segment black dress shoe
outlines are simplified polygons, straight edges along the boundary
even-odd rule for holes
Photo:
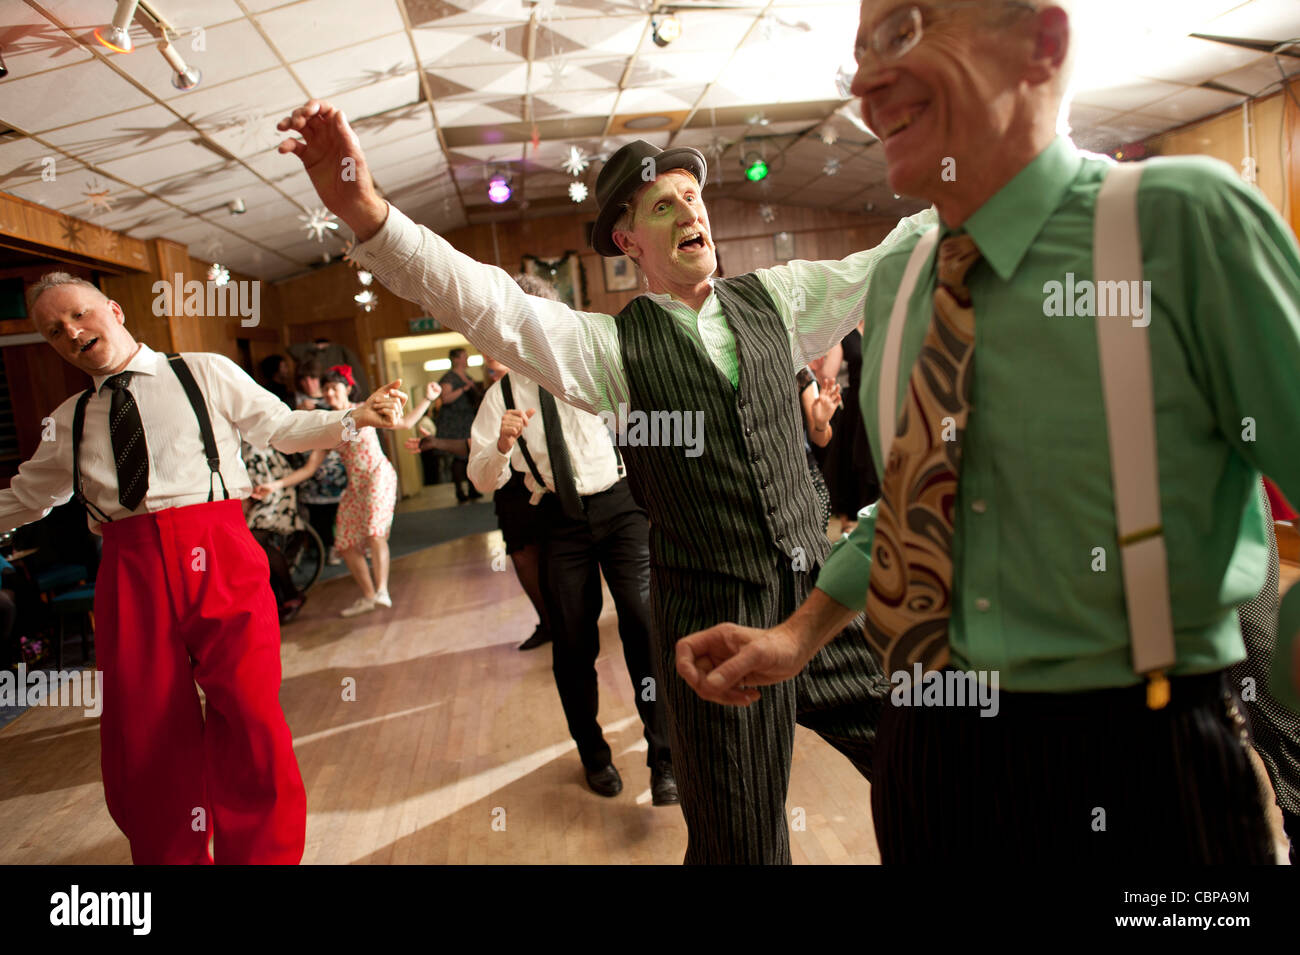
[[[551,637],[548,630],[539,624],[535,629],[533,633],[528,639],[518,646],[517,650],[525,651],[537,648],[551,641]]]
[[[587,782],[590,788],[598,794],[607,797],[613,797],[622,791],[623,785],[620,774],[615,766],[611,763],[599,771],[585,770]]]
[[[651,777],[652,805],[657,806],[677,805],[679,800],[677,787],[671,766],[667,764],[661,764],[652,770]]]

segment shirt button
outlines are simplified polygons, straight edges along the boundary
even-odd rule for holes
[[[761,489],[766,490],[769,486],[769,481],[763,480],[761,483]]]
[[[987,510],[987,502],[983,499],[977,499],[971,503],[971,508],[975,513],[984,514]]]
[[[742,398],[737,401],[737,407],[740,409],[744,409],[746,406],[746,401]]]
[[[777,509],[774,505],[768,507],[767,514],[770,516],[775,515],[777,510]]]
[[[991,606],[991,602],[986,598],[980,597],[975,600],[974,604],[976,609],[981,612],[987,612]]]
[[[761,460],[761,456],[757,454],[754,454],[751,459],[754,464],[758,464]]]
[[[744,432],[747,437],[752,436],[753,432],[752,429],[751,429],[747,427]]]

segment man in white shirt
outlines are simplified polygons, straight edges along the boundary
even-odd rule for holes
[[[543,525],[542,560],[556,687],[591,790],[609,798],[622,791],[622,781],[597,719],[598,693],[595,663],[600,650],[598,622],[603,602],[600,574],[603,570],[617,609],[623,651],[647,741],[653,805],[660,806],[678,803],[666,722],[651,645],[649,526],[645,514],[633,499],[605,424],[596,416],[560,403],[521,373],[511,371],[488,389],[474,420],[470,438],[469,479],[486,494],[507,485],[515,471],[523,474],[536,516],[530,519]],[[551,286],[531,276],[515,277],[528,293],[554,299]]]
[[[733,278],[713,278],[717,266],[711,226],[701,195],[707,172],[704,156],[692,148],[657,149],[644,141],[630,142],[606,161],[595,186],[599,210],[591,241],[601,255],[630,255],[649,287],[617,316],[585,312],[523,293],[503,270],[475,262],[383,201],[373,186],[359,142],[343,115],[328,103],[310,101],[277,126],[304,138],[282,141],[280,151],[298,155],[323,202],[357,233],[356,258],[389,287],[563,401],[581,410],[614,416],[632,490],[651,521],[652,604],[665,698],[673,718],[673,761],[689,834],[688,863],[790,863],[785,805],[795,722],[814,728],[869,776],[876,720],[888,685],[853,627],[825,648],[803,673],[756,707],[741,711],[700,700],[676,673],[672,650],[678,638],[737,612],[745,621],[778,621],[803,600],[829,550],[807,468],[795,382],[796,371],[826,352],[858,324],[874,266],[893,244],[935,219],[932,211],[902,222],[881,246],[832,262],[797,261]],[[703,423],[699,447],[681,447],[680,436],[643,443],[636,423],[647,418],[679,428],[688,420]]]
[[[216,859],[223,863],[298,863],[305,840],[305,793],[278,696],[280,685],[279,628],[266,557],[247,529],[240,504],[251,488],[240,454],[240,440],[290,453],[334,446],[365,426],[390,427],[402,404],[395,383],[383,387],[360,408],[348,412],[292,411],[225,356],[203,352],[168,358],[133,339],[120,306],[87,281],[58,272],[45,275],[28,290],[28,315],[58,355],[93,378],[93,389],[64,401],[50,416],[41,446],[0,494],[0,530],[38,520],[76,494],[105,540],[95,599],[97,656],[105,684],[100,734],[103,779],[109,812],[128,838],[136,864],[210,863],[208,836],[215,833]],[[195,683],[204,689],[207,713],[200,706]]]

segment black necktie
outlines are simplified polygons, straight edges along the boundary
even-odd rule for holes
[[[572,463],[564,437],[555,398],[549,392],[539,387],[539,401],[555,489],[565,515],[574,520],[586,520],[586,515],[577,492]]]
[[[137,405],[128,387],[132,373],[124,372],[109,378],[104,384],[113,391],[110,410],[110,433],[119,487],[118,495],[121,505],[132,512],[136,509],[145,496],[148,486],[148,457],[147,446]]]

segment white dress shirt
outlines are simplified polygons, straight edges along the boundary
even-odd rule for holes
[[[576,311],[561,303],[525,294],[504,270],[475,261],[391,205],[381,230],[354,250],[353,257],[397,295],[417,303],[446,326],[464,334],[480,350],[542,385],[559,399],[589,412],[618,411],[619,403],[627,403],[629,391],[614,316]],[[791,375],[832,348],[863,319],[866,292],[876,264],[899,240],[938,221],[933,208],[902,221],[880,245],[836,261],[794,261],[755,273],[772,298],[790,336]],[[653,296],[735,385],[739,379],[734,338],[715,293],[711,293],[698,312],[666,295]]]
[[[480,492],[489,494],[509,482],[512,468],[525,474],[525,484],[534,494],[534,504],[541,496],[517,441],[508,455],[498,451],[501,424],[506,409],[500,381],[487,389],[472,426],[467,471],[469,478]],[[607,490],[620,480],[617,460],[609,432],[600,418],[557,401],[557,410],[572,464],[578,495],[586,496]],[[531,455],[547,485],[540,493],[554,492],[554,482],[540,404],[537,383],[514,371],[509,374],[516,410],[537,410],[522,433]]]
[[[164,355],[142,344],[125,369],[133,374],[128,387],[138,407],[148,450],[149,487],[137,512],[129,512],[119,503],[117,474],[112,452],[109,419],[112,391],[101,387],[109,376],[94,376],[95,395],[87,402],[80,452],[82,491],[91,503],[112,520],[208,501],[210,475],[198,421],[182,385]],[[286,453],[333,447],[343,440],[342,411],[291,411],[282,401],[260,386],[229,358],[215,353],[182,353],[207,404],[220,459],[221,474],[232,498],[247,498],[251,485],[241,457],[240,438],[261,449],[269,444]],[[46,421],[41,442],[32,458],[21,465],[9,488],[0,491],[0,531],[43,518],[54,507],[67,502],[73,494],[72,425],[79,394],[65,400]],[[215,500],[222,500],[221,481],[215,479]]]

